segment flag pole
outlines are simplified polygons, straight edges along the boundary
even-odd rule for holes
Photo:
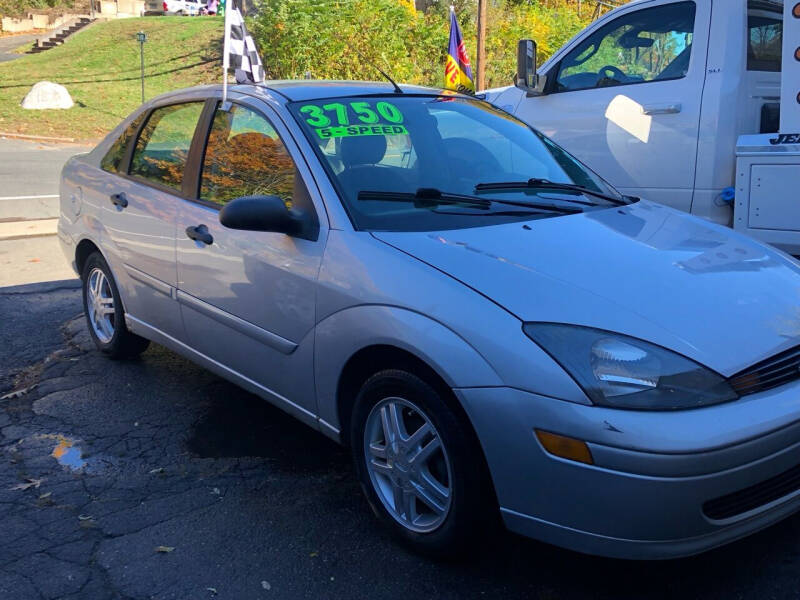
[[[477,77],[475,83],[475,88],[476,92],[485,89],[485,74],[486,66],[485,43],[486,36],[487,4],[486,0],[478,0],[477,35]]]
[[[223,89],[222,104],[225,105],[227,101],[228,75],[230,64],[230,40],[231,28],[229,16],[233,0],[226,0],[225,4],[224,27],[223,65]]]

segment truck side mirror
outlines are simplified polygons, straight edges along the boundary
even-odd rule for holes
[[[529,39],[523,39],[518,41],[517,52],[517,69],[514,80],[515,86],[523,90],[530,96],[542,94],[540,78],[536,71],[536,62],[537,50],[536,41]]]

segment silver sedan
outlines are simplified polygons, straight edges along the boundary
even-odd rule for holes
[[[400,539],[422,551],[444,555],[468,549],[500,520],[512,531],[580,551],[616,557],[667,558],[700,552],[766,527],[800,508],[800,266],[790,257],[719,226],[638,198],[625,197],[548,138],[480,99],[431,89],[368,83],[302,81],[231,87],[226,104],[217,85],[160,96],[136,111],[91,152],[72,159],[63,170],[59,235],[66,255],[82,278],[87,321],[98,350],[115,359],[140,355],[151,341],[162,344],[273,403],[320,432],[351,447],[357,475],[373,511]]]

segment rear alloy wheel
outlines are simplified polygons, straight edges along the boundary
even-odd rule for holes
[[[105,260],[99,253],[95,252],[88,257],[83,269],[82,278],[84,312],[86,317],[90,335],[98,349],[111,358],[128,358],[138,356],[148,347],[149,341],[128,331],[124,321],[124,312],[116,284]]]
[[[115,329],[115,317],[114,300],[109,281],[99,267],[95,267],[90,272],[86,283],[87,299],[86,304],[89,323],[100,342],[106,344],[112,340]]]
[[[400,370],[385,370],[374,375],[365,382],[356,399],[351,424],[351,448],[357,473],[363,490],[374,512],[397,537],[417,551],[443,558],[462,554],[498,522],[493,490],[485,469],[483,458],[468,424],[452,410],[442,393],[414,374]]]

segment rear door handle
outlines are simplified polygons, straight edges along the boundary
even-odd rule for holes
[[[211,245],[213,242],[213,236],[209,233],[206,225],[202,224],[197,226],[190,226],[186,228],[185,233],[190,239],[201,242],[206,245]]]
[[[128,205],[128,200],[126,194],[123,192],[121,193],[112,194],[110,197],[112,204],[121,208],[126,208]]]
[[[682,105],[679,103],[670,103],[668,104],[655,104],[642,107],[642,114],[647,115],[677,114],[682,111]]]

